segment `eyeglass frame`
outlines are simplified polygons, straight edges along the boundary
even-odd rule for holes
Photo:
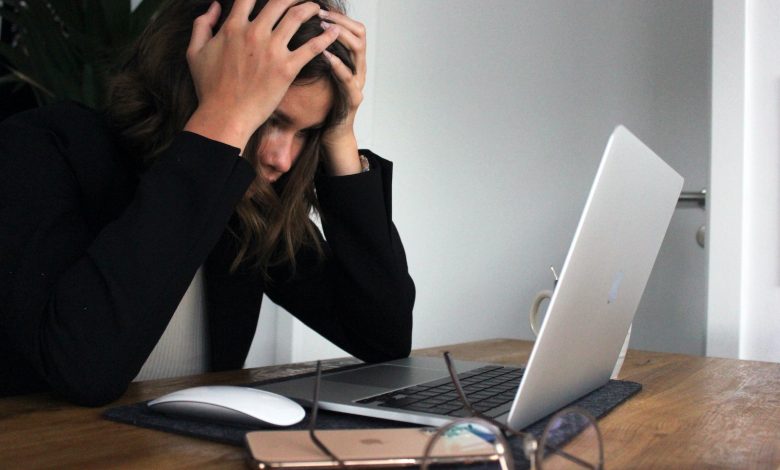
[[[550,429],[550,425],[559,417],[574,413],[581,415],[592,425],[596,431],[599,451],[598,462],[595,467],[588,463],[583,461],[575,456],[561,450],[547,446],[539,446],[540,441],[531,433],[518,431],[505,424],[474,409],[466,396],[459,379],[449,351],[445,351],[443,355],[451,381],[461,402],[466,410],[470,413],[472,418],[476,418],[490,424],[494,428],[499,430],[504,439],[503,445],[508,446],[508,442],[511,437],[523,438],[523,449],[525,457],[529,460],[532,469],[536,468],[537,461],[541,461],[544,454],[539,454],[546,449],[583,467],[599,470],[604,468],[603,441],[600,429],[595,418],[586,410],[580,407],[572,406],[563,409],[555,413],[548,422],[542,434],[542,443]],[[506,454],[511,467],[512,465],[511,451]],[[449,427],[464,420],[456,420],[445,427]],[[429,442],[428,447],[433,448],[433,439]],[[423,469],[427,468],[427,463],[423,461]]]
[[[596,430],[599,454],[599,460],[595,467],[570,454],[559,449],[539,445],[540,441],[531,433],[519,431],[484,414],[473,408],[462,387],[449,352],[445,351],[443,355],[451,381],[463,406],[472,415],[469,417],[457,419],[437,429],[429,439],[422,458],[421,469],[426,470],[429,464],[432,449],[436,442],[449,430],[465,424],[474,424],[485,427],[492,432],[497,439],[496,454],[502,470],[515,468],[509,440],[512,437],[522,438],[524,454],[531,464],[531,469],[536,469],[537,461],[542,462],[544,448],[583,467],[598,470],[602,470],[604,466],[603,439],[596,419],[586,410],[576,406],[567,407],[554,414],[548,422],[542,434],[542,442],[550,430],[550,426],[558,417],[573,413],[583,416]],[[346,468],[345,463],[328,448],[316,435],[316,425],[319,406],[319,394],[321,379],[321,361],[317,361],[311,413],[307,427],[310,439],[321,451],[335,462],[338,468]]]

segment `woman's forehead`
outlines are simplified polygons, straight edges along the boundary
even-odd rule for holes
[[[317,80],[317,81],[300,85],[292,84],[274,112],[275,116],[283,120],[292,127],[303,129],[319,126],[325,122],[333,104],[333,90],[328,80]]]

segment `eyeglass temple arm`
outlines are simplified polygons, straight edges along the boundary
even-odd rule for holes
[[[449,374],[461,401],[472,416],[478,417],[494,425],[502,431],[506,433],[524,437],[529,434],[520,431],[516,431],[488,416],[484,415],[472,407],[464,392],[461,384],[457,376],[456,369],[452,361],[449,351],[445,351],[443,354]],[[550,451],[586,468],[596,468],[590,464],[562,450],[545,445]]]
[[[456,368],[455,367],[448,351],[443,353],[443,354],[451,379],[460,398],[469,412],[474,416],[475,416],[490,422],[505,432],[513,435],[524,436],[526,433],[519,431],[513,429],[507,425],[499,422],[493,418],[484,414],[473,408],[466,396],[461,384],[457,376]]]
[[[451,380],[461,401],[472,416],[477,417],[489,422],[504,432],[505,434],[510,435],[524,436],[526,434],[515,430],[514,430],[504,424],[499,422],[493,418],[485,415],[477,410],[473,408],[464,391],[457,375],[456,369],[453,363],[449,352],[447,351],[443,353],[443,354]]]
[[[451,358],[449,351],[445,351],[443,354],[447,367],[448,372],[455,387],[455,389],[461,401],[469,412],[474,416],[482,417],[471,405],[464,392],[456,372],[456,370]]]
[[[344,468],[345,466],[344,462],[340,459],[323,443],[318,438],[315,433],[319,401],[319,391],[321,379],[321,361],[317,361],[316,368],[316,374],[311,414],[311,418],[308,425],[308,430],[310,438],[314,443],[323,453],[327,455],[338,464],[339,468]]]
[[[593,466],[594,465],[579,458],[563,450],[554,448],[550,446],[546,445],[545,448],[551,452],[564,458],[584,468],[595,470],[602,467]]]

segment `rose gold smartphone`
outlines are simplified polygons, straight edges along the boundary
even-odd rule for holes
[[[427,444],[433,432],[431,428],[398,428],[393,429],[335,430],[322,430],[316,432],[317,437],[348,466],[369,467],[373,466],[392,467],[420,465]],[[260,469],[305,468],[318,468],[337,467],[336,463],[327,456],[311,441],[308,431],[260,431],[248,432],[246,438],[250,467]],[[467,430],[446,434],[436,445],[431,455],[430,463],[464,463],[497,460],[496,452],[492,444]]]

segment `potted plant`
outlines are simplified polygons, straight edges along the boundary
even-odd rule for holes
[[[141,0],[133,10],[130,0],[1,0],[0,16],[10,24],[12,31],[10,43],[0,42],[0,57],[9,72],[0,77],[0,84],[15,83],[20,86],[26,85],[30,87],[38,103],[43,104],[63,100],[72,100],[94,108],[102,108],[105,98],[106,80],[114,60],[124,48],[137,37],[157,11],[164,0]]]

